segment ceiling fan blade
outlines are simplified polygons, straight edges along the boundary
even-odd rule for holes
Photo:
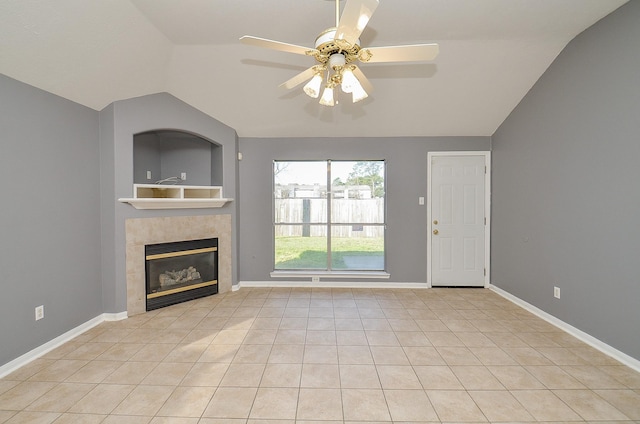
[[[361,70],[356,66],[355,66],[352,72],[359,82],[362,87],[367,93],[371,93],[373,90],[373,86],[369,81]]]
[[[367,55],[365,52],[362,56],[362,61],[370,63],[399,62],[405,62],[428,61],[432,60],[439,54],[439,48],[438,44],[418,44],[416,45],[388,46],[386,47],[375,47],[363,49],[369,52],[371,56],[370,60],[366,60]]]
[[[280,88],[291,89],[301,84],[306,81],[310,80],[316,72],[315,65],[298,74],[292,78],[283,83],[279,85]]]
[[[341,39],[346,41],[352,45],[356,43],[360,35],[366,26],[369,20],[378,6],[379,0],[347,0],[338,25],[335,35],[335,39]]]
[[[251,36],[246,35],[242,37],[241,36],[240,41],[244,44],[286,52],[297,54],[306,55],[310,51],[314,51],[315,49],[305,47],[282,42],[267,39]]]

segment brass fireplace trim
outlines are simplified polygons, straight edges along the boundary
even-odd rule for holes
[[[148,294],[147,295],[147,299],[151,299],[186,291],[203,287],[217,285],[217,280],[214,280],[177,288]]]
[[[217,247],[212,247],[208,248],[205,248],[188,250],[182,251],[159,254],[150,255],[146,256],[146,260],[151,260],[183,256],[195,254],[212,252],[217,251]]]

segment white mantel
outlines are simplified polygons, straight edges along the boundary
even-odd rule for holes
[[[133,198],[119,198],[117,201],[130,204],[137,209],[174,209],[197,208],[219,208],[234,199],[222,197],[222,186],[198,186],[176,185],[144,184],[133,184]]]

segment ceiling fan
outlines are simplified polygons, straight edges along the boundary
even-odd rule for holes
[[[439,52],[439,44],[420,44],[362,48],[358,39],[379,4],[379,0],[347,0],[341,17],[340,15],[339,0],[335,0],[336,26],[327,29],[316,37],[315,48],[311,48],[247,35],[240,38],[241,42],[245,44],[302,55],[313,56],[318,63],[283,83],[279,86],[290,90],[308,80],[303,91],[312,98],[318,98],[324,81],[324,90],[319,103],[326,106],[333,106],[337,103],[334,98],[334,89],[339,86],[343,92],[352,94],[352,99],[354,103],[367,98],[373,87],[355,63],[415,62],[433,60]]]

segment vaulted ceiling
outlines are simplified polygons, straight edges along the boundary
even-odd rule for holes
[[[492,135],[554,59],[574,37],[628,0],[382,0],[360,39],[364,47],[438,42],[441,54],[431,63],[363,64],[361,68],[375,89],[365,101],[353,104],[346,98],[333,108],[321,106],[298,88],[287,92],[277,86],[315,63],[313,58],[243,45],[237,39],[246,34],[312,47],[317,34],[335,24],[335,2],[327,0],[0,0],[0,73],[98,110],[117,100],[165,91],[235,129],[240,137],[312,137]]]

